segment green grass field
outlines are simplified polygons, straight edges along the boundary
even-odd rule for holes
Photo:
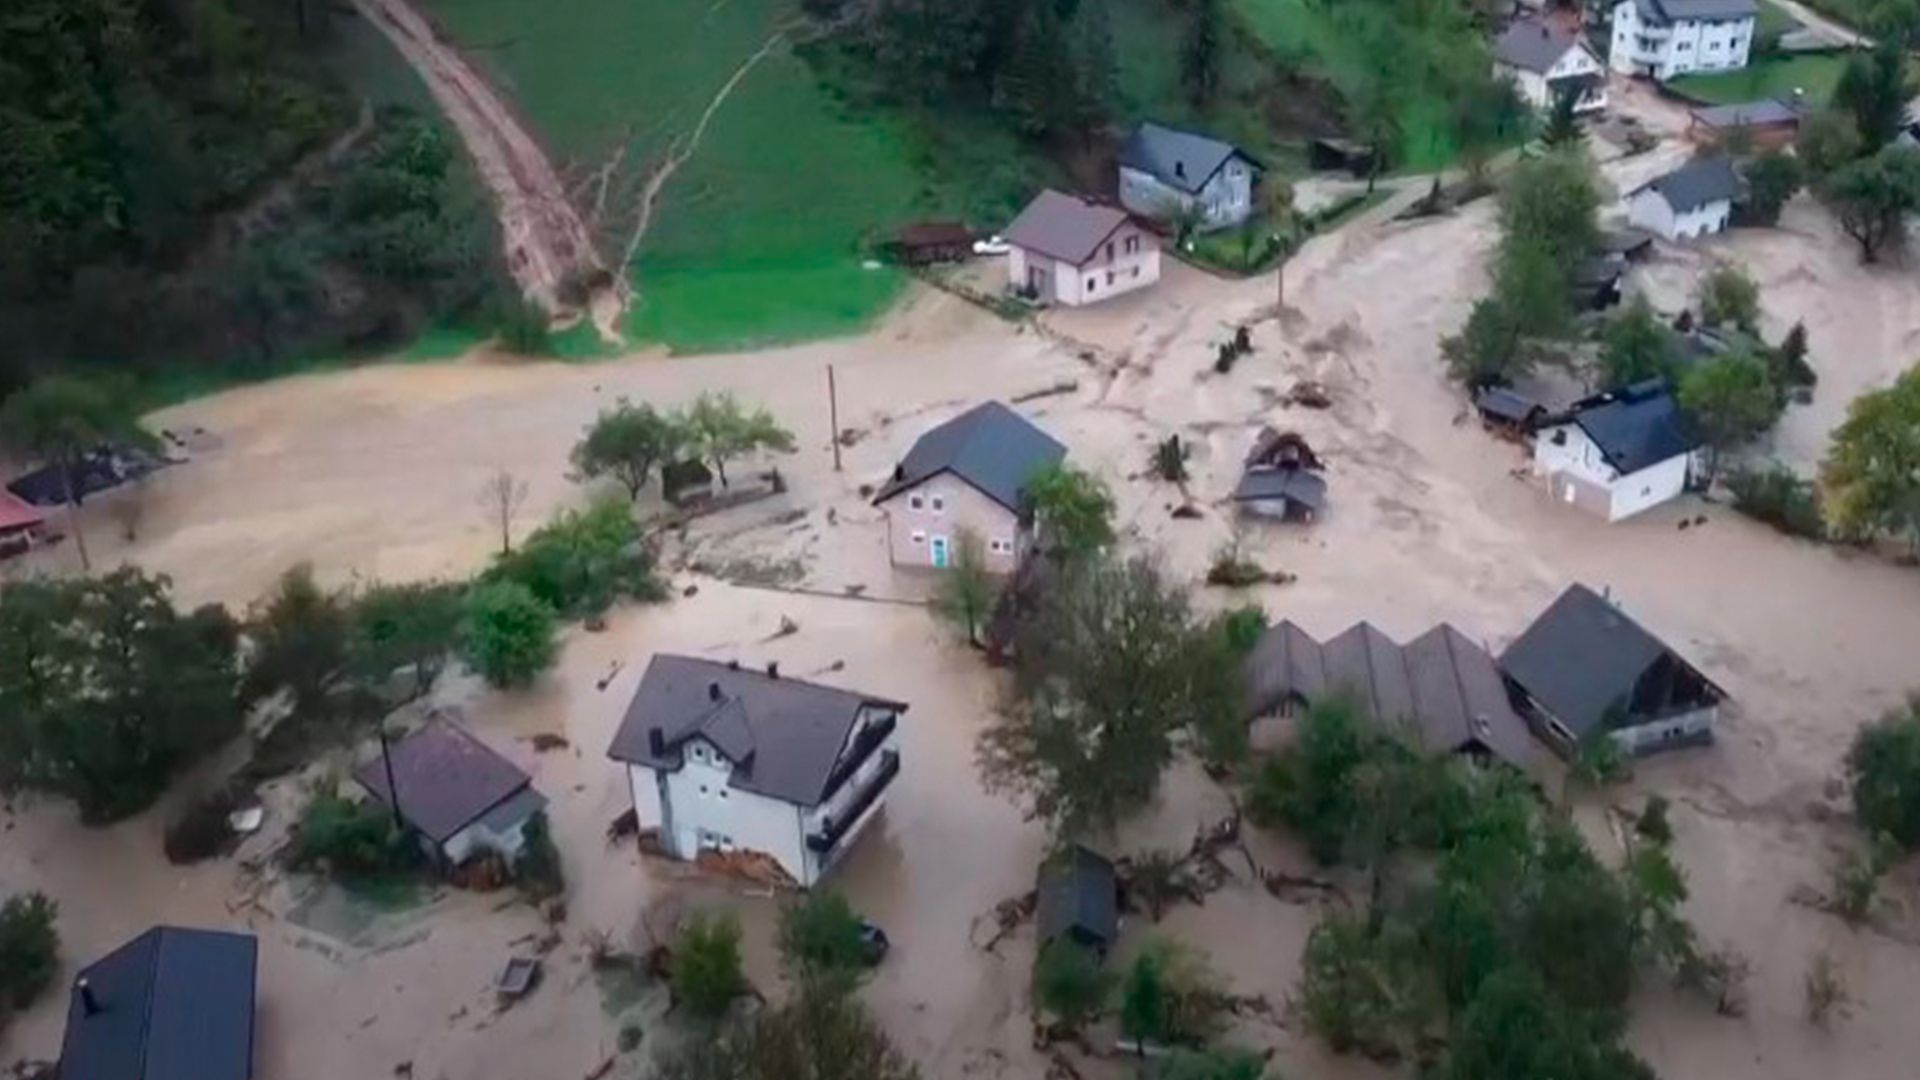
[[[1829,100],[1846,62],[1845,54],[1823,54],[1761,60],[1740,71],[1709,75],[1689,75],[1673,80],[1672,87],[1686,94],[1714,104],[1732,104],[1771,98],[1790,98],[1796,89],[1804,90],[1808,103],[1824,104]]]

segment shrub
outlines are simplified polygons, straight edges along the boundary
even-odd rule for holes
[[[1178,1049],[1162,1060],[1155,1075],[1156,1080],[1261,1080],[1266,1074],[1265,1060],[1259,1055],[1248,1051],[1229,1048],[1201,1051]]]
[[[644,543],[629,507],[617,499],[603,499],[583,511],[566,511],[530,535],[516,551],[499,557],[481,579],[483,583],[515,582],[555,612],[570,617],[600,614],[620,599],[658,600],[665,596],[664,587],[654,575],[653,555]]]
[[[1346,915],[1331,915],[1315,927],[1303,953],[1300,1004],[1308,1026],[1337,1052],[1359,1052],[1376,1059],[1395,1060],[1408,1050],[1409,1032],[1419,1029],[1421,1013],[1410,954],[1403,940],[1370,933],[1362,920]]]
[[[237,807],[237,801],[230,792],[220,791],[194,802],[166,829],[163,845],[168,861],[176,865],[193,863],[225,853],[237,838],[229,823],[230,816]]]
[[[1099,1015],[1112,985],[1112,977],[1102,969],[1090,951],[1065,938],[1054,938],[1040,950],[1035,960],[1032,991],[1036,1007],[1070,1029],[1076,1029]]]
[[[1906,851],[1920,846],[1920,700],[1916,700],[1861,729],[1856,735],[1845,763],[1853,786],[1853,801],[1858,822],[1871,835],[1884,834]]]
[[[672,987],[675,1001],[686,1005],[695,1015],[708,1020],[716,1020],[724,1016],[733,1001],[747,992],[748,986],[741,967],[739,922],[729,913],[696,913],[680,932],[673,950]]]
[[[317,794],[308,805],[294,833],[290,860],[296,868],[321,868],[334,875],[348,877],[376,874],[394,868],[403,861],[406,843],[388,808],[373,801],[357,802],[332,793]]]
[[[843,896],[831,890],[817,890],[782,909],[779,924],[779,947],[783,960],[792,971],[801,974],[847,974],[861,971],[866,963],[861,919]]]
[[[514,865],[515,876],[522,889],[536,898],[554,897],[564,892],[565,883],[560,854],[552,838],[548,817],[544,811],[538,811],[524,823],[522,833],[523,843]]]
[[[1728,474],[1727,483],[1733,494],[1735,509],[1790,535],[1817,540],[1827,540],[1826,524],[1813,485],[1783,466],[1777,464],[1765,469],[1740,469]]]
[[[1669,800],[1658,794],[1650,796],[1635,824],[1636,834],[1657,845],[1670,845],[1674,836],[1669,819]]]
[[[502,348],[508,352],[523,356],[548,356],[553,354],[554,346],[548,315],[540,305],[524,298],[512,297],[500,300],[493,315],[494,325]]]
[[[1230,649],[1236,654],[1243,655],[1253,650],[1269,625],[1266,614],[1260,606],[1248,604],[1231,610],[1220,616],[1218,622],[1222,633]]]
[[[1814,957],[1804,978],[1805,1014],[1809,1022],[1824,1029],[1835,1014],[1843,1017],[1847,1014],[1852,1000],[1839,965],[1830,953],[1822,952]]]
[[[554,610],[525,587],[511,580],[476,586],[469,597],[465,627],[467,662],[497,689],[523,687],[530,684],[553,663],[557,650]]]
[[[1152,464],[1153,473],[1157,478],[1170,483],[1182,483],[1188,479],[1187,461],[1191,447],[1184,443],[1177,433],[1156,444]]]
[[[11,896],[0,908],[0,1030],[4,1030],[9,1014],[30,1005],[51,983],[58,969],[58,936],[55,924],[57,905],[40,892]]]

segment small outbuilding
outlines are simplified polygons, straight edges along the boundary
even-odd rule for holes
[[[1734,204],[1741,194],[1741,181],[1730,158],[1717,156],[1697,159],[1634,190],[1627,196],[1628,216],[1631,224],[1672,241],[1691,239],[1723,231],[1730,223]]]
[[[61,1080],[249,1080],[253,1076],[258,948],[253,935],[163,926],[150,929],[81,971],[71,987],[59,1068]]]
[[[1519,438],[1530,434],[1546,414],[1546,409],[1536,401],[1508,387],[1490,386],[1481,388],[1474,396],[1474,406],[1486,430],[1512,438]]]
[[[1037,921],[1038,945],[1043,948],[1055,939],[1065,938],[1103,957],[1119,938],[1119,882],[1113,863],[1087,848],[1077,844],[1049,858],[1041,867],[1037,884]]]
[[[354,779],[375,799],[398,812],[399,819],[416,835],[427,855],[453,867],[490,850],[511,864],[523,848],[526,821],[545,809],[548,800],[532,787],[529,775],[454,722],[438,717],[402,739],[383,747],[382,755],[356,769]]]
[[[1231,498],[1244,513],[1273,520],[1306,522],[1314,520],[1325,506],[1327,485],[1321,473],[1322,463],[1303,436],[1291,431],[1281,431],[1268,427],[1261,430],[1245,459],[1242,477]]]
[[[1309,165],[1316,171],[1345,170],[1355,177],[1369,176],[1373,171],[1379,154],[1374,148],[1346,139],[1334,137],[1315,138],[1309,145]]]
[[[1776,99],[1764,99],[1758,101],[1704,107],[1691,111],[1687,134],[1692,141],[1702,146],[1723,147],[1729,139],[1745,139],[1754,148],[1779,150],[1791,145],[1797,136],[1802,118],[1801,109],[1794,104]]]
[[[919,266],[942,262],[962,262],[972,254],[973,234],[963,223],[950,221],[931,221],[911,224],[900,228],[895,239],[895,247],[901,260],[909,265]]]

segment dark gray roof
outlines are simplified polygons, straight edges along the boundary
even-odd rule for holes
[[[436,719],[389,747],[393,779],[399,790],[398,808],[403,820],[436,843],[442,843],[530,785],[530,776],[459,726],[445,719]],[[385,762],[377,756],[355,770],[354,779],[378,800],[392,805]]]
[[[666,771],[679,769],[683,744],[696,735],[711,742],[732,764],[729,786],[805,806],[815,806],[827,794],[834,769],[864,707],[904,712],[908,706],[896,701],[694,657],[662,654],[653,657],[607,752],[613,759]],[[661,730],[662,755],[651,753],[649,730]]]
[[[1416,707],[1410,719],[1424,748],[1431,753],[1451,753],[1478,747],[1525,770],[1538,763],[1537,746],[1525,723],[1513,707],[1504,682],[1489,652],[1450,625],[1443,623],[1408,643],[1403,650]]]
[[[1037,885],[1037,926],[1039,943],[1043,946],[1058,936],[1066,935],[1082,944],[1105,947],[1116,941],[1118,930],[1117,881],[1112,862],[1080,845],[1075,846],[1042,864]]]
[[[1722,129],[1790,123],[1798,123],[1801,114],[1794,106],[1776,99],[1765,99],[1759,101],[1711,106],[1694,110],[1692,114],[1693,119],[1707,126]]]
[[[1481,389],[1475,396],[1475,407],[1484,414],[1515,423],[1525,422],[1544,409],[1539,403],[1509,388],[1494,386]]]
[[[1577,33],[1540,19],[1522,18],[1514,21],[1494,43],[1494,56],[1497,61],[1515,68],[1545,74],[1570,50],[1581,43]]]
[[[1731,159],[1723,156],[1697,159],[1634,190],[1633,195],[1649,190],[1659,194],[1676,213],[1684,213],[1717,201],[1736,199],[1740,193],[1740,180]]]
[[[1259,166],[1252,157],[1231,144],[1203,135],[1144,121],[1132,132],[1119,151],[1118,165],[1149,173],[1163,183],[1190,193],[1198,193],[1230,159],[1237,156],[1251,165]]]
[[[1325,643],[1323,647],[1330,690],[1355,694],[1359,704],[1371,715],[1382,722],[1393,722],[1411,717],[1414,711],[1413,696],[1401,650],[1387,635],[1364,621]]]
[[[1025,484],[1037,473],[1059,463],[1066,455],[1066,447],[1001,402],[990,400],[924,433],[914,444],[873,500],[876,506],[939,474],[950,472],[1009,510],[1022,511]]]
[[[1250,715],[1259,716],[1273,713],[1291,698],[1310,702],[1326,695],[1327,681],[1324,652],[1319,641],[1288,619],[1265,630],[1243,662],[1244,696]]]
[[[1591,439],[1609,464],[1624,476],[1697,449],[1701,445],[1690,419],[1680,408],[1662,380],[1654,379],[1576,403],[1569,418]]]
[[[1281,499],[1317,510],[1324,505],[1327,484],[1323,476],[1304,467],[1250,469],[1245,471],[1233,494],[1233,499],[1242,502]]]
[[[1611,603],[1582,584],[1571,585],[1501,655],[1500,668],[1532,698],[1578,738],[1605,724],[1609,711],[1628,706],[1640,677],[1670,649]]]
[[[77,983],[71,991],[60,1065],[62,1080],[249,1080],[252,1074],[258,943],[251,935],[157,926],[78,973],[87,982],[98,1010],[89,1012]]]
[[[1670,24],[1681,21],[1724,21],[1757,16],[1757,0],[1636,0],[1636,6],[1643,20],[1660,24]]]
[[[1082,200],[1075,196],[1049,189],[1043,191],[1029,204],[1006,230],[1004,238],[1010,244],[1076,265],[1082,264],[1094,254],[1102,243],[1129,220],[1129,215],[1121,208]]]

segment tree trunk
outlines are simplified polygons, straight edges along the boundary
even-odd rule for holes
[[[724,459],[717,454],[712,459],[716,475],[720,481],[723,489],[730,489],[730,484],[725,470]]]
[[[1276,295],[1277,309],[1278,313],[1284,313],[1286,308],[1285,274],[1289,258],[1289,254],[1284,247],[1285,240],[1277,241],[1283,245],[1276,268]]]
[[[73,466],[71,460],[62,461],[60,468],[64,486],[69,523],[82,564],[83,571],[91,573],[90,557],[86,544],[83,530],[78,517],[78,505],[73,476]]]

